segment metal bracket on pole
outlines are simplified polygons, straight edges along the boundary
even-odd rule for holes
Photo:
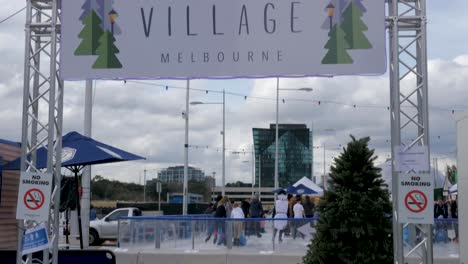
[[[419,145],[426,146],[429,150],[428,98],[427,56],[426,19],[426,0],[387,0],[389,15],[386,20],[389,31],[390,53],[390,106],[392,149],[392,158],[394,162],[397,149],[400,145],[405,145],[409,148]],[[432,225],[416,225],[421,240],[417,243],[413,241],[407,244],[403,242],[403,225],[398,222],[398,175],[392,161],[392,174],[393,180],[392,189],[393,209],[394,263],[405,264],[408,257],[420,257],[420,263],[431,264],[433,260],[432,243]],[[412,138],[411,142],[403,142],[401,138]],[[407,228],[414,229],[414,225],[408,224]],[[405,255],[405,250],[410,253]]]

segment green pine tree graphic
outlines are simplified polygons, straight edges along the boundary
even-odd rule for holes
[[[343,13],[344,19],[342,24],[342,28],[345,33],[345,38],[349,45],[349,49],[371,49],[372,45],[364,34],[364,32],[368,30],[368,28],[361,18],[362,18],[363,14],[359,7],[354,3],[356,2],[352,1],[350,3]]]
[[[94,10],[91,10],[88,14],[83,21],[84,26],[78,37],[83,40],[81,42],[75,51],[73,55],[96,55],[96,51],[98,47],[100,38],[103,33],[101,26],[101,20]]]
[[[353,60],[347,52],[349,46],[345,39],[345,33],[337,23],[333,27],[329,35],[330,37],[328,41],[324,47],[329,50],[322,60],[322,64],[352,64]]]
[[[92,68],[97,69],[123,68],[115,54],[119,53],[118,48],[114,45],[115,39],[110,31],[106,31],[99,40],[99,46],[95,52],[99,55]]]

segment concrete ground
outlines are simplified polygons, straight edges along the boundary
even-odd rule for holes
[[[164,252],[146,251],[131,251],[119,249],[115,249],[113,250],[117,260],[117,264],[202,264],[287,264],[301,263],[302,259],[302,255],[295,254],[277,253],[267,252],[259,253],[255,253],[236,251],[221,250],[217,251],[195,252],[185,252],[165,250]],[[433,264],[459,264],[458,258],[435,258]],[[419,263],[415,257],[407,260],[406,264],[414,264]]]

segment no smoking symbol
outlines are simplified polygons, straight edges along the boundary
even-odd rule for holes
[[[426,195],[422,192],[417,190],[416,190],[409,192],[405,197],[405,205],[408,210],[414,213],[419,213],[425,210],[427,206],[428,203]]]
[[[37,210],[41,208],[43,206],[45,198],[43,193],[41,190],[37,189],[29,189],[25,194],[23,200],[26,207],[31,210]]]

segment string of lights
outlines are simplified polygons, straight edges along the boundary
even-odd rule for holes
[[[380,109],[389,111],[390,109],[389,105],[373,104],[362,104],[350,103],[328,100],[311,99],[297,98],[289,98],[285,99],[279,99],[284,104],[288,102],[306,102],[313,103],[317,106],[328,105],[335,105],[347,107],[357,109],[357,108],[366,109]],[[140,81],[129,80],[125,80],[124,83],[132,83],[136,84],[154,86],[162,88],[166,90],[166,91],[170,89],[184,90],[188,89],[186,87],[171,85],[162,84]],[[228,91],[224,91],[226,95],[234,96],[244,98],[244,100],[249,100],[247,99],[270,101],[276,101],[276,98],[259,96],[254,96],[238,93]],[[466,106],[457,105],[451,108],[447,108],[436,106],[431,106],[429,110],[448,112],[453,115],[457,112],[462,111]],[[193,87],[188,90],[199,92],[202,92],[206,94],[213,93],[222,94],[223,91],[209,89],[193,88]],[[410,106],[401,106],[404,107],[412,107]]]
[[[332,143],[334,144],[319,145],[313,146],[313,149],[323,149],[325,146],[325,149],[330,150],[341,150],[345,145],[346,147],[346,143]],[[198,145],[189,145],[188,147],[194,150],[212,150],[218,152],[222,150],[221,146]],[[226,148],[226,152],[227,151],[233,154],[245,155],[249,155],[253,152],[252,151],[251,149],[244,149]],[[374,139],[376,140],[372,140],[368,143],[371,145],[380,144],[384,143],[385,144],[391,144],[391,140],[389,139]],[[435,139],[440,140],[442,139],[441,136],[437,136],[432,139],[432,143],[437,143]],[[411,139],[407,139],[402,141],[405,141],[409,142],[413,140]],[[448,153],[453,153],[451,152],[445,152]]]
[[[27,8],[25,7],[24,7],[20,9],[19,10],[3,19],[0,20],[0,24],[1,24],[12,18]]]

